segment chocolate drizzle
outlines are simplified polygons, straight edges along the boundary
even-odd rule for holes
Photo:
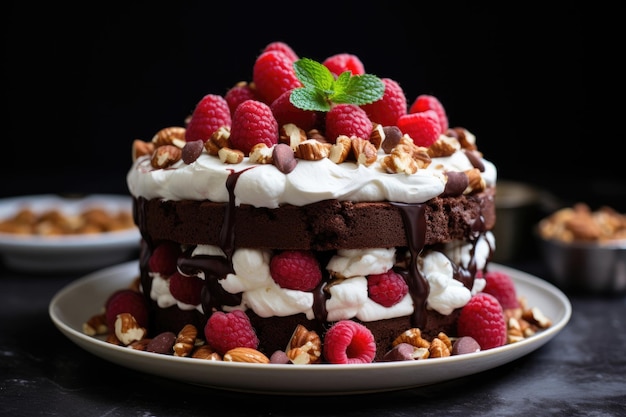
[[[424,328],[426,323],[426,303],[430,288],[428,282],[420,272],[418,266],[418,257],[424,248],[426,227],[425,210],[423,204],[390,203],[399,208],[404,222],[410,256],[408,267],[405,271],[399,271],[403,276],[409,288],[409,292],[413,301],[414,309],[412,319],[412,325],[420,328]]]
[[[232,170],[225,183],[229,196],[229,202],[225,207],[224,221],[221,228],[219,245],[226,257],[215,255],[198,255],[191,258],[191,253],[186,253],[178,259],[178,267],[181,273],[188,275],[197,275],[203,271],[205,278],[205,286],[202,291],[201,297],[204,313],[208,316],[215,310],[219,310],[224,305],[236,306],[241,303],[242,294],[231,294],[224,290],[218,281],[234,271],[232,264],[232,257],[235,247],[235,196],[234,192],[237,181],[241,174],[251,167],[244,170],[236,172]]]
[[[151,236],[146,231],[147,229],[145,215],[144,216],[145,211],[146,199],[142,198],[139,198],[134,201],[133,208],[133,215],[135,223],[138,225],[142,239],[140,245],[140,254],[139,259],[141,275],[140,276],[141,287],[142,287],[144,296],[149,303],[152,284],[152,280],[148,273],[148,264],[154,246]]]
[[[326,302],[328,298],[327,292],[324,289],[329,281],[330,279],[329,273],[325,270],[322,271],[325,275],[320,283],[313,291],[313,295],[314,299],[312,308],[314,316],[318,321],[322,323],[326,322],[328,314],[326,307]]]

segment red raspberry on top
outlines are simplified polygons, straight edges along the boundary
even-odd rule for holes
[[[506,273],[499,271],[489,271],[484,274],[479,270],[476,277],[482,277],[486,280],[486,285],[482,292],[491,294],[498,299],[503,309],[512,309],[520,307],[514,283],[511,277]]]
[[[339,53],[341,54],[336,54],[325,59],[322,63],[325,66],[334,74],[337,76],[348,70],[352,75],[361,75],[365,73],[364,65],[360,59],[356,55],[345,53]]]
[[[349,137],[355,136],[363,139],[368,140],[371,134],[373,128],[373,124],[363,109],[357,105],[351,104],[337,104],[327,112],[325,122],[325,128],[326,138],[329,142],[334,143],[339,135],[345,135]]]
[[[472,297],[468,303],[461,310],[457,325],[457,332],[459,337],[465,336],[469,336],[475,339],[483,350],[485,350],[504,345],[507,341],[507,328],[502,307],[497,299],[489,293],[478,293]]]
[[[312,252],[294,250],[292,251],[283,251],[273,256],[270,262],[270,273],[275,282],[282,288],[303,291],[311,291],[322,281],[322,275],[319,263]]]
[[[370,120],[383,126],[396,126],[399,117],[407,114],[407,101],[403,91],[399,84],[394,80],[387,78],[380,79],[385,85],[385,89],[383,97],[379,100],[370,104],[362,105],[361,108],[364,109]]]
[[[285,92],[278,97],[270,106],[273,114],[278,123],[279,128],[288,123],[292,123],[307,132],[315,127],[317,122],[317,112],[313,111],[303,110],[294,106],[290,101],[290,98],[292,90]]]
[[[254,85],[243,81],[238,83],[227,91],[224,97],[228,104],[230,110],[231,116],[234,115],[235,110],[238,105],[244,101],[249,99],[258,100],[258,96],[254,87]]]
[[[448,128],[448,120],[447,115],[445,109],[442,104],[435,96],[423,94],[423,95],[418,96],[414,102],[409,109],[409,113],[413,113],[422,112],[428,110],[432,110],[436,112],[438,117],[441,128],[441,132],[446,132]]]
[[[259,341],[255,331],[246,313],[240,310],[235,310],[229,313],[218,311],[213,313],[209,318],[204,328],[204,333],[207,343],[212,347],[222,356],[229,350],[238,347],[245,347],[257,349]]]
[[[299,57],[291,47],[286,43],[282,41],[275,41],[270,43],[264,48],[262,52],[273,51],[278,51],[283,53],[293,62],[298,61]]]
[[[246,100],[237,107],[233,116],[233,121],[230,134],[230,141],[233,147],[242,151],[246,155],[248,155],[252,147],[259,143],[265,143],[269,148],[278,143],[279,135],[279,131],[278,124],[272,113],[270,107],[261,101],[253,100]]]
[[[283,93],[302,86],[296,75],[293,65],[292,59],[282,52],[274,50],[270,50],[261,54],[256,60],[253,67],[253,80],[258,93],[263,102],[269,105]]]
[[[149,315],[147,302],[142,294],[134,290],[128,289],[120,289],[111,294],[105,303],[105,313],[106,321],[109,331],[112,331],[115,327],[115,322],[118,314],[127,313],[132,315],[140,326],[147,328]]]
[[[205,142],[210,139],[212,134],[221,127],[226,126],[231,127],[231,113],[227,102],[224,97],[213,94],[208,94],[202,98],[196,106],[186,127],[185,138],[187,142],[198,140]]]
[[[436,112],[432,110],[427,110],[422,112],[406,114],[398,118],[397,125],[401,132],[410,136],[416,145],[424,147],[428,147],[438,140],[442,132],[440,123]]]
[[[408,286],[401,275],[392,270],[390,270],[381,274],[372,274],[367,277],[368,289],[368,294],[371,299],[377,303],[385,307],[390,307],[401,301],[408,292]]]
[[[327,361],[333,364],[364,364],[373,362],[376,354],[376,344],[373,335],[369,329],[362,324],[349,320],[343,320],[337,322],[330,327],[324,336],[323,353]]]
[[[150,271],[158,273],[165,277],[169,276],[177,271],[177,262],[178,258],[182,252],[179,245],[170,241],[165,241],[156,246],[149,259],[148,267]]]
[[[196,276],[185,276],[177,271],[169,277],[169,288],[173,297],[180,302],[196,306],[201,303],[201,292],[204,285],[204,280]]]

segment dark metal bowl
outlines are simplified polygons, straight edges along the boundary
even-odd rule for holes
[[[562,289],[595,293],[618,293],[626,291],[626,240],[613,241],[609,243],[583,242],[568,243],[556,240],[551,240],[538,237],[541,252],[551,274],[552,281]]]

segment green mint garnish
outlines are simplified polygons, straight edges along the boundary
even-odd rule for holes
[[[292,91],[290,100],[293,105],[303,110],[322,111],[329,111],[332,104],[343,104],[341,103],[360,105],[368,104],[377,101],[383,97],[385,87],[383,82],[377,77],[371,74],[353,75],[348,71],[341,74],[335,79],[329,69],[319,62],[306,58],[302,58],[293,63],[295,72],[303,86]]]

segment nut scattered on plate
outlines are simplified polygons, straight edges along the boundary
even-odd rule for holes
[[[135,226],[130,212],[121,210],[116,212],[111,212],[101,208],[95,207],[86,208],[76,214],[68,214],[56,209],[49,209],[38,213],[29,208],[24,207],[11,217],[0,221],[0,232],[24,235],[53,236],[83,234],[92,234],[129,229]]]
[[[605,242],[626,239],[626,214],[622,214],[607,206],[604,206],[594,211],[585,203],[577,203],[571,207],[562,208],[539,222],[539,233],[542,238],[557,240],[564,242]]]

